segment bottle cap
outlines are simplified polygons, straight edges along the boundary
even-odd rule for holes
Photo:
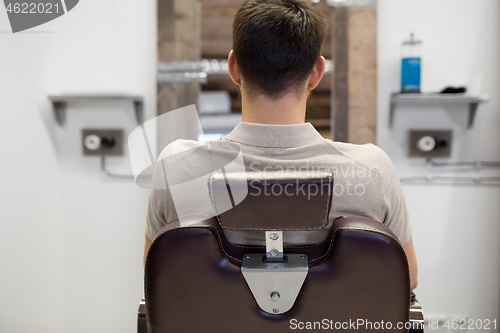
[[[413,45],[420,44],[423,42],[419,40],[415,40],[413,31],[410,35],[410,39],[406,41],[403,42],[404,45]]]

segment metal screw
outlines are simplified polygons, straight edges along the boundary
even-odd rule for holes
[[[272,249],[270,252],[271,256],[275,257],[279,255],[279,251],[276,249]]]
[[[301,255],[301,258],[305,258],[306,256],[305,255]]]
[[[274,308],[273,311],[274,313],[278,313],[279,311],[279,309],[278,308]]]
[[[271,295],[271,299],[273,302],[277,302],[280,298],[280,294],[277,292],[273,292]]]
[[[280,236],[276,233],[272,233],[270,236],[270,239],[274,241],[276,241],[279,237]]]
[[[245,255],[246,260],[247,259],[250,259],[250,255]]]

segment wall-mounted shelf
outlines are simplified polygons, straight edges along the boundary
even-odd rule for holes
[[[468,128],[471,128],[473,124],[478,105],[489,101],[489,96],[474,96],[463,94],[444,94],[432,93],[410,94],[391,93],[390,105],[389,126],[391,128],[393,124],[393,120],[396,107],[396,104],[419,104],[423,105],[428,104],[469,104],[469,111]]]
[[[144,101],[143,96],[126,94],[83,94],[79,95],[52,95],[48,97],[52,102],[57,122],[62,126],[64,125],[66,118],[66,110],[67,104],[73,102],[90,101],[103,100],[107,101],[120,100],[130,101],[133,102],[136,119],[139,125],[143,123],[144,117]]]

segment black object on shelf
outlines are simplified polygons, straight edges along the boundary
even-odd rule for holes
[[[466,93],[467,90],[466,87],[446,87],[439,93],[444,94],[462,94]]]

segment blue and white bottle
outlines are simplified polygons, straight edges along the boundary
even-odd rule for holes
[[[401,65],[401,93],[420,93],[421,73],[421,48],[422,42],[414,39],[414,35],[412,32],[409,40],[403,42],[403,55]]]

